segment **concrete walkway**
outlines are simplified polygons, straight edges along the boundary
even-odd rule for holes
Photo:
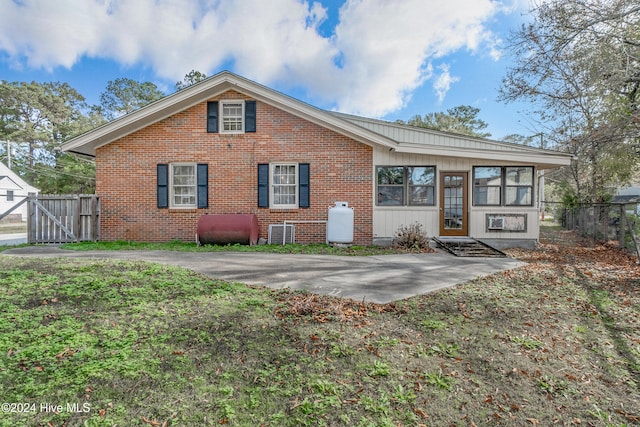
[[[523,262],[508,258],[461,258],[442,253],[369,256],[290,255],[257,253],[234,253],[230,252],[202,253],[159,251],[91,251],[87,252],[63,250],[53,246],[31,246],[4,251],[0,254],[19,256],[141,260],[184,267],[214,278],[273,288],[303,289],[316,293],[382,304],[404,299],[468,281],[472,279],[521,266]]]

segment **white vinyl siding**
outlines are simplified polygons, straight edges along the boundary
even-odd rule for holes
[[[510,239],[514,238],[536,240],[539,232],[539,210],[535,205],[535,197],[533,197],[533,205],[521,206],[476,206],[472,205],[473,180],[469,179],[469,236],[480,239],[485,238]],[[429,236],[439,236],[439,194],[441,182],[435,184],[436,206],[418,206],[414,205],[394,206],[380,206],[373,199],[373,238],[392,238],[394,234],[401,226],[418,222],[423,225]],[[402,153],[397,153],[381,147],[373,150],[373,165],[386,165],[399,164],[409,166],[434,165],[437,171],[455,171],[468,172],[471,179],[474,166],[496,167],[496,160],[484,160]],[[527,228],[525,233],[515,233],[496,231],[488,231],[486,227],[486,215],[494,215],[498,213],[511,214],[527,214]],[[377,183],[377,168],[373,167],[374,177],[371,184],[374,197],[376,197]],[[509,167],[518,167],[516,162],[510,162]],[[531,165],[521,165],[526,168]]]

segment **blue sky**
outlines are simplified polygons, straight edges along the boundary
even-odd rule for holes
[[[498,139],[513,133],[530,135],[536,132],[527,120],[526,105],[505,105],[496,101],[501,80],[511,60],[503,49],[510,30],[527,21],[528,0],[525,0],[122,0],[0,0],[0,79],[10,81],[59,81],[68,83],[86,97],[89,103],[96,104],[108,81],[123,77],[152,82],[169,95],[176,82],[192,69],[211,75],[226,69],[288,94],[318,107],[387,120],[408,119],[415,115],[446,110],[459,105],[471,105],[480,109],[480,118],[486,121],[493,138]]]

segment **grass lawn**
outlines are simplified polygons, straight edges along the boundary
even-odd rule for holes
[[[553,238],[534,251],[510,251],[530,263],[524,267],[426,295],[386,305],[374,305],[297,292],[271,290],[213,280],[184,269],[139,262],[19,258],[0,254],[0,390],[4,403],[0,426],[424,426],[628,426],[640,424],[640,269],[630,257],[606,245],[585,247],[582,242],[570,241],[571,233],[553,230]]]
[[[160,250],[186,252],[254,252],[300,254],[313,254],[347,256],[360,256],[381,255],[413,251],[392,247],[368,246],[336,246],[325,244],[291,244],[281,245],[277,244],[259,245],[243,245],[239,244],[217,245],[198,245],[194,242],[173,241],[164,243],[154,243],[123,241],[113,242],[86,242],[72,243],[61,245],[62,249],[81,251],[100,250],[108,251],[119,250]]]

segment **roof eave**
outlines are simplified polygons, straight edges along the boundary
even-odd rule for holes
[[[550,169],[570,165],[574,156],[570,154],[555,152],[551,152],[548,150],[528,151],[508,151],[486,150],[478,149],[470,150],[456,147],[427,145],[411,143],[400,143],[396,150],[399,153],[423,154],[425,155],[453,157],[480,159],[486,160],[507,161],[512,161],[537,165],[538,169]]]

